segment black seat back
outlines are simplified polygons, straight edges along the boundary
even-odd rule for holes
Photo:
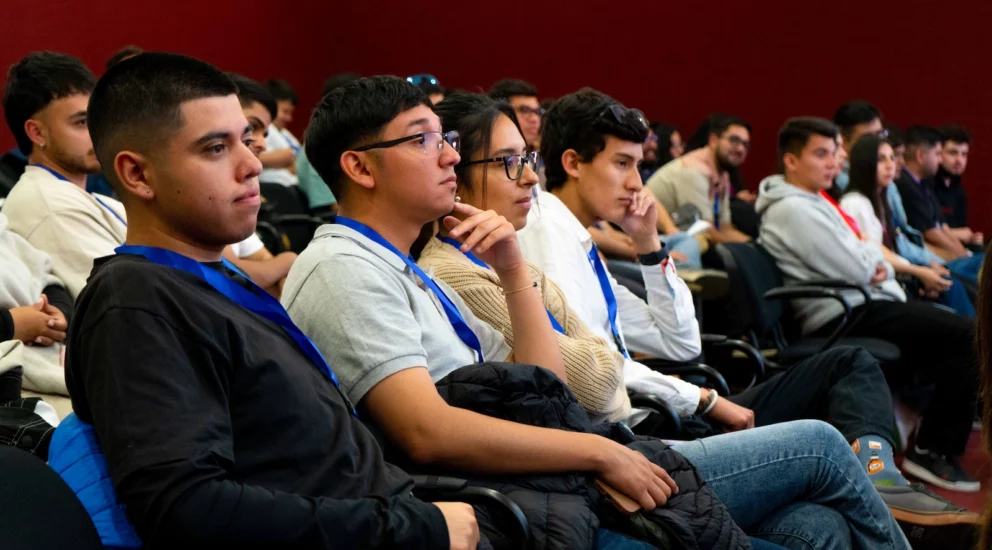
[[[295,187],[289,187],[276,183],[269,183],[261,182],[259,191],[266,201],[266,205],[275,215],[268,222],[278,225],[288,238],[290,242],[290,250],[299,253],[307,246],[312,238],[316,228],[315,224],[288,223],[279,224],[279,216],[289,216],[310,215],[305,203],[301,199],[301,195]]]
[[[26,165],[25,161],[11,153],[5,153],[0,159],[0,198],[6,197],[17,182],[24,171]]]
[[[778,300],[764,300],[765,292],[783,285],[782,275],[770,254],[756,242],[747,243],[724,243],[716,245],[716,250],[723,262],[730,281],[731,292],[748,330],[753,331],[760,336],[764,336],[776,330],[785,312],[785,302]]]

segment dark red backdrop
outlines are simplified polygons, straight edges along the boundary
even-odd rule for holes
[[[938,1],[928,0],[835,0],[831,2],[762,1],[753,7],[744,2],[600,2],[583,4],[541,0],[527,2],[323,1],[286,2],[245,0],[179,1],[162,8],[117,0],[19,2],[0,19],[0,66],[6,67],[29,50],[52,49],[77,55],[99,74],[108,55],[126,43],[191,54],[258,79],[279,75],[294,84],[302,96],[302,109],[294,128],[301,131],[325,75],[347,70],[365,74],[433,72],[445,84],[479,91],[501,76],[514,76],[534,82],[545,96],[557,96],[589,84],[643,110],[652,118],[676,123],[687,134],[709,111],[722,110],[745,116],[755,127],[753,150],[743,172],[751,187],[774,167],[774,133],[787,116],[806,114],[830,116],[837,104],[857,96],[871,100],[896,124],[959,122],[972,129],[977,147],[966,177],[975,225],[992,234],[992,187],[982,184],[992,179],[992,119],[986,107],[990,89],[987,56],[992,53],[992,5],[984,0]],[[8,131],[0,132],[0,148],[14,145]]]

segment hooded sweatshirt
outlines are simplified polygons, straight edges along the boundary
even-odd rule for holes
[[[801,284],[811,280],[833,279],[868,285],[873,299],[905,301],[905,294],[895,281],[893,267],[884,261],[881,248],[873,243],[859,240],[834,207],[821,196],[787,183],[782,175],[775,175],[762,180],[755,208],[762,219],[759,241],[775,259],[787,284]],[[805,336],[814,332],[845,312],[840,303],[832,299],[799,299],[791,301]],[[865,302],[863,296],[856,290],[841,290],[842,295],[853,308]],[[880,284],[869,283],[878,264],[884,264],[888,274],[887,280]]]

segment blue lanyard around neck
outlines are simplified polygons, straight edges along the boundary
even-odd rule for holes
[[[450,324],[461,341],[476,353],[479,362],[484,362],[484,357],[480,341],[451,300],[441,289],[434,280],[421,269],[412,258],[403,254],[373,229],[362,223],[343,216],[337,215],[334,222],[354,230],[385,248],[401,259],[407,266],[439,300]]]
[[[713,216],[713,224],[715,229],[718,230],[720,229],[720,206],[721,198],[719,192],[717,192],[714,197]]]
[[[293,152],[295,156],[299,156],[300,150],[301,150],[300,146],[296,145],[290,137],[282,130],[278,130],[279,133],[284,140],[285,140],[289,147]]]
[[[598,278],[602,293],[606,302],[608,311],[609,321],[614,340],[619,350],[626,359],[630,357],[620,335],[617,325],[617,320],[618,310],[616,298],[611,286],[606,270],[599,256],[597,247],[593,244],[590,252],[588,258],[592,267]]]
[[[127,222],[113,209],[93,193],[89,193],[101,206],[107,210],[127,228]],[[46,166],[38,164],[31,164],[28,166],[33,166],[45,170],[58,179],[65,182],[72,183],[61,174]]]
[[[114,250],[118,254],[128,254],[141,256],[156,264],[178,269],[199,277],[220,293],[241,307],[277,324],[291,337],[300,349],[317,368],[331,380],[340,391],[338,380],[318,348],[293,322],[278,300],[259,287],[246,275],[225,259],[221,259],[225,267],[241,275],[250,283],[252,290],[247,289],[215,269],[172,251],[155,247],[123,245]],[[352,408],[352,413],[358,416]]]
[[[475,264],[485,269],[490,269],[490,266],[469,251],[470,252],[462,252],[466,257]],[[550,311],[546,309],[550,321],[554,329],[561,334],[566,334],[563,328]],[[446,236],[438,236],[439,240],[448,244],[460,251],[461,243],[454,239]]]

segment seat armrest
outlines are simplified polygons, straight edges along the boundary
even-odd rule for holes
[[[720,395],[725,397],[730,395],[729,385],[726,380],[720,372],[712,367],[699,363],[689,363],[675,362],[656,358],[638,359],[639,362],[660,373],[672,376],[682,376],[689,375],[702,376]]]
[[[650,410],[658,414],[662,417],[665,428],[665,437],[669,439],[678,439],[681,434],[682,426],[681,419],[673,407],[668,403],[657,396],[652,394],[634,391],[629,391],[628,394],[632,407]]]
[[[494,519],[503,518],[501,525],[506,525],[510,532],[501,530],[514,544],[515,548],[529,548],[529,527],[528,522],[522,511],[514,501],[498,491],[486,487],[470,486],[467,480],[443,476],[421,475],[413,475],[414,487],[413,492],[416,497],[428,502],[439,502],[444,501],[461,502],[486,508]]]
[[[743,340],[733,339],[722,336],[720,340],[708,342],[706,338],[703,338],[703,342],[704,348],[717,349],[728,349],[739,351],[745,355],[752,370],[752,377],[751,381],[745,389],[749,389],[755,385],[764,381],[767,375],[767,370],[765,361],[759,350]]]
[[[852,307],[839,290],[830,288],[808,286],[804,285],[777,287],[765,293],[764,299],[771,300],[794,299],[798,298],[817,299],[833,299],[840,303],[844,311],[841,322],[817,352],[821,352],[835,345],[838,340],[846,335],[854,325],[856,320],[852,319]],[[861,316],[856,319],[860,320]]]

